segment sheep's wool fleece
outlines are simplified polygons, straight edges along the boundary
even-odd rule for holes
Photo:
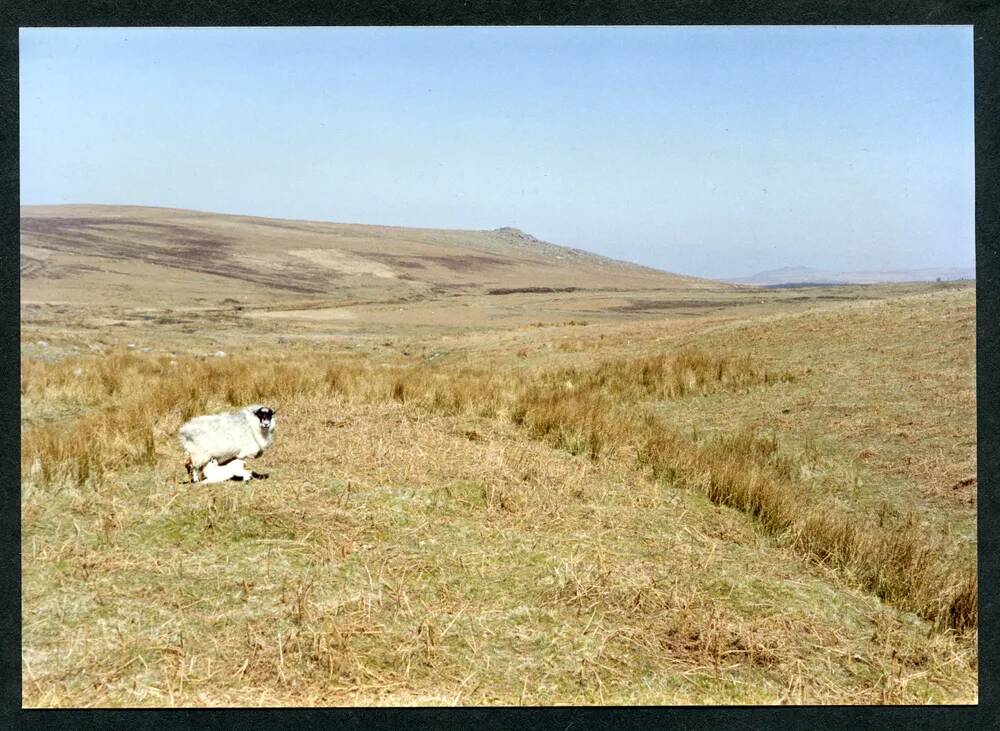
[[[261,431],[259,421],[253,412],[261,406],[251,405],[237,412],[231,412],[195,417],[184,424],[179,431],[181,445],[189,455],[194,466],[201,467],[213,459],[221,462],[234,458],[243,459],[257,456],[272,443],[274,430],[273,426],[265,436]]]

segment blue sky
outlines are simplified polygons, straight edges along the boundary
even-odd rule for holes
[[[973,265],[974,257],[974,155],[971,27],[660,27],[256,29],[22,29],[20,36],[21,204],[83,203],[140,204],[291,218],[411,226],[488,229],[510,224],[550,241],[678,272],[713,277],[738,276],[790,264],[844,270]]]

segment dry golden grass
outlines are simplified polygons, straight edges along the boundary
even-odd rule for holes
[[[75,396],[84,404],[124,394],[121,401],[71,424],[28,426],[22,440],[22,464],[37,472],[42,484],[66,474],[81,486],[100,480],[108,470],[154,463],[156,440],[184,420],[208,407],[211,394],[222,394],[229,406],[268,399],[281,402],[299,395],[317,398],[336,392],[364,401],[396,400],[448,415],[467,413],[486,418],[509,412],[513,423],[524,427],[531,438],[548,440],[553,446],[594,459],[632,449],[639,465],[649,466],[655,476],[702,488],[711,500],[748,513],[776,534],[795,534],[791,544],[853,573],[865,587],[883,599],[957,630],[977,626],[976,565],[951,566],[936,543],[918,531],[857,524],[856,517],[807,500],[791,481],[773,479],[765,469],[778,444],[743,433],[716,438],[703,447],[650,419],[636,420],[620,409],[638,398],[680,398],[721,388],[740,389],[756,383],[767,387],[772,377],[746,357],[716,356],[689,350],[677,355],[606,361],[588,371],[576,369],[527,377],[467,371],[445,372],[426,366],[404,369],[397,373],[364,365],[329,365],[321,378],[316,363],[278,363],[262,373],[241,360],[192,362],[177,367],[182,376],[161,377],[170,366],[123,354],[99,360],[92,375],[73,389],[66,374],[67,365],[26,369],[37,387]],[[773,378],[793,381],[794,374],[781,373]],[[177,418],[163,420],[172,411]]]
[[[667,417],[808,388],[812,367],[794,358],[750,355],[750,348],[647,345],[627,354],[580,357],[591,346],[584,337],[572,362],[515,355],[501,368],[458,359],[331,357],[322,346],[296,348],[264,364],[253,354],[218,359],[125,352],[79,355],[52,363],[23,358],[21,393],[26,419],[22,433],[25,705],[51,705],[491,703],[848,703],[969,702],[975,699],[978,601],[973,547],[904,511],[876,512],[813,489],[814,449],[788,448],[778,430],[719,415],[705,429]],[[269,402],[279,410],[279,431],[266,484],[184,487],[176,428],[191,415],[253,401]]]

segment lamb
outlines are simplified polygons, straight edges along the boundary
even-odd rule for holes
[[[216,483],[230,480],[235,481],[248,481],[255,478],[260,479],[267,479],[268,475],[263,473],[257,473],[246,469],[244,459],[235,459],[221,464],[213,459],[202,468],[202,483]]]
[[[205,477],[203,470],[213,460],[217,466],[224,466],[235,460],[243,460],[249,457],[259,457],[272,443],[275,428],[276,416],[272,408],[255,404],[236,411],[195,417],[182,425],[179,431],[180,444],[187,454],[186,468],[192,483],[202,481]],[[251,477],[263,478],[267,476],[251,472]]]

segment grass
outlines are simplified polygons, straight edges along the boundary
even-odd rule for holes
[[[858,703],[975,702],[978,611],[973,543],[947,527],[960,508],[928,523],[924,493],[894,488],[858,497],[855,478],[890,487],[872,465],[857,466],[850,441],[830,429],[822,446],[774,420],[763,425],[746,416],[760,403],[778,411],[791,392],[823,394],[822,361],[800,356],[829,346],[799,335],[798,350],[771,346],[801,328],[830,329],[856,313],[831,311],[668,334],[649,324],[637,340],[627,326],[574,327],[573,349],[543,348],[549,329],[527,328],[535,345],[489,367],[473,357],[428,360],[419,355],[334,355],[320,344],[291,348],[265,366],[253,353],[217,359],[123,349],[22,362],[22,565],[24,576],[24,701],[26,705],[200,705],[538,703]],[[252,401],[268,401],[280,412],[276,447],[265,457],[272,480],[247,486],[185,487],[175,429],[190,415]],[[916,316],[928,327],[948,331],[948,306],[965,307],[960,295],[945,292],[936,299],[897,300],[860,314],[889,329]],[[940,354],[915,348],[910,368],[934,367]],[[874,352],[851,367],[887,367]],[[824,459],[826,482],[815,479]]]

